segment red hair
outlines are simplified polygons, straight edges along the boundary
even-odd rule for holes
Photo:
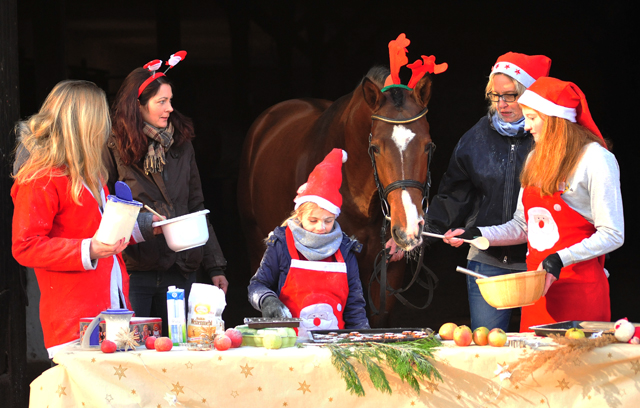
[[[520,178],[523,187],[539,187],[543,196],[553,195],[558,189],[561,182],[565,182],[574,171],[583,153],[585,146],[594,141],[607,148],[603,140],[582,126],[559,117],[545,115],[536,110],[539,116],[544,119],[544,123],[540,139],[535,143],[535,147],[523,169]]]

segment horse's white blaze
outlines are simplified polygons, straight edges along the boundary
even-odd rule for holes
[[[396,125],[393,129],[392,135],[392,139],[396,145],[400,153],[402,173],[404,179],[404,170],[403,155],[404,151],[407,147],[411,140],[415,137],[415,133],[409,129],[401,125]]]
[[[407,233],[408,238],[417,238],[420,230],[419,226],[419,222],[422,221],[422,217],[419,217],[417,208],[411,199],[410,194],[406,190],[402,190],[401,196],[404,209],[406,217]]]

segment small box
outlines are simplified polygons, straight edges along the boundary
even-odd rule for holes
[[[132,317],[129,326],[130,330],[139,335],[137,342],[142,345],[149,336],[162,337],[162,319],[158,317]],[[101,320],[100,324],[95,328],[90,338],[90,346],[99,346],[106,335],[106,324],[104,320]],[[92,322],[93,318],[80,318],[80,341],[82,342],[83,337],[88,326]]]

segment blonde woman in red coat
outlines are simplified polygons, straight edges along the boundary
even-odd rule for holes
[[[79,339],[79,318],[92,317],[109,308],[131,308],[128,298],[129,280],[120,252],[129,244],[122,239],[113,245],[107,245],[95,239],[108,193],[104,184],[106,177],[102,156],[110,130],[109,110],[104,92],[93,83],[84,81],[63,81],[54,87],[38,113],[17,125],[18,141],[30,155],[14,175],[15,181],[11,191],[14,207],[12,234],[12,254],[21,265],[34,268],[41,293],[40,304],[40,315],[45,345],[50,357],[64,345]]]

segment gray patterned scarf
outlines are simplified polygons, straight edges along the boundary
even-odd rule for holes
[[[167,127],[163,129],[157,128],[145,122],[143,129],[143,133],[150,139],[148,146],[148,151],[144,161],[144,170],[147,175],[150,173],[158,173],[163,171],[163,167],[166,163],[165,158],[165,154],[172,145],[174,141],[173,136],[174,130],[173,126],[170,122]]]
[[[290,219],[287,223],[293,234],[296,249],[307,259],[311,261],[316,261],[324,259],[336,253],[339,248],[342,241],[342,230],[336,221],[334,225],[334,229],[330,232],[325,234],[318,234],[305,230],[301,225],[299,219]]]

